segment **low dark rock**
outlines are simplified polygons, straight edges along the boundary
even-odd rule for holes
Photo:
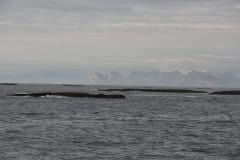
[[[92,98],[101,98],[118,99],[123,99],[127,98],[123,95],[117,94],[92,94],[88,93],[74,92],[44,92],[40,93],[35,93],[19,94],[14,94],[10,96],[20,96],[18,97],[25,96],[36,97],[53,96],[57,96],[70,97],[81,98],[85,97]]]
[[[211,93],[211,94],[216,95],[240,95],[240,90],[236,90],[234,91],[219,91]]]
[[[75,87],[76,87],[85,86],[83,85],[71,84],[62,84],[62,86]]]
[[[6,86],[15,85],[20,85],[16,83],[0,83],[0,85],[8,85]]]
[[[149,92],[158,92],[173,93],[208,93],[204,91],[193,90],[185,89],[142,89],[130,88],[126,88],[124,89],[112,89],[98,90],[101,91],[118,91],[123,92],[134,91]]]

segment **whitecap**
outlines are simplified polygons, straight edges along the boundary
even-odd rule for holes
[[[45,96],[40,96],[43,98],[67,98],[63,96],[51,95],[47,95]]]

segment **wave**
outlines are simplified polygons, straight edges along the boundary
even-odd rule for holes
[[[49,95],[45,95],[47,96],[41,96],[41,98],[57,98],[55,99],[60,98],[60,99],[63,98],[69,98],[65,96]]]

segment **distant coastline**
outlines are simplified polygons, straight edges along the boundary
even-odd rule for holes
[[[34,93],[14,94],[9,96],[23,97],[27,96],[32,97],[37,97],[54,96],[61,96],[66,97],[81,98],[85,98],[83,97],[90,98],[95,98],[112,99],[125,99],[127,98],[123,95],[119,94],[93,94],[81,92],[40,92],[36,93]]]
[[[213,95],[240,95],[240,90],[234,90],[230,91],[219,91],[211,93]]]
[[[72,87],[77,86],[75,87],[79,86],[83,86],[85,85],[72,84],[60,84],[63,86],[67,86]]]
[[[110,86],[102,85],[97,85],[100,87],[95,88],[96,91],[105,92],[146,92],[165,93],[183,93],[181,94],[188,93],[194,93],[214,95],[240,95],[240,89],[238,88],[224,88],[212,87],[213,90],[210,91],[211,87],[210,88],[200,87],[161,87],[157,86],[153,87],[154,86],[149,87],[143,86],[135,86],[123,88],[125,87],[123,86],[115,85],[116,88],[110,88]],[[29,84],[30,85],[56,85],[68,87],[75,87],[92,86],[90,85],[70,84]],[[28,84],[22,83],[0,83],[0,86],[13,86],[24,85],[28,85]],[[102,95],[98,96],[96,93],[96,95],[92,95],[87,93],[78,93],[78,96],[83,97],[81,96],[92,97],[96,97],[94,98],[101,97],[102,99]],[[73,96],[72,94],[73,93],[62,92],[58,93],[50,93],[50,95],[54,95],[63,94],[65,94],[61,96]],[[14,94],[16,95],[14,96],[34,96],[38,95],[39,93],[35,95],[35,93],[27,95]],[[47,93],[40,93],[41,94],[49,94]],[[74,96],[76,96],[74,92]],[[101,87],[106,86],[103,88]],[[105,96],[108,97],[109,95]]]
[[[20,84],[14,83],[0,83],[0,85],[12,86],[13,84],[13,86],[18,85]]]
[[[108,89],[98,90],[101,91],[116,91],[125,92],[134,91],[149,92],[158,92],[173,93],[209,93],[205,91],[194,90],[184,89],[155,89],[137,88],[139,89],[135,88],[125,88],[123,89]]]

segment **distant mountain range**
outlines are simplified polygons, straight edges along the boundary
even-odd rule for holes
[[[228,72],[215,74],[213,73],[196,71],[192,71],[188,73],[183,73],[179,71],[166,72],[154,71],[148,71],[150,72],[143,71],[139,71],[131,72],[130,74],[126,75],[122,75],[121,73],[113,71],[107,74],[103,74],[98,72],[94,73],[91,77],[91,83],[94,84],[123,85],[143,85],[166,86],[173,86],[206,87],[240,87],[240,78],[234,73]]]

